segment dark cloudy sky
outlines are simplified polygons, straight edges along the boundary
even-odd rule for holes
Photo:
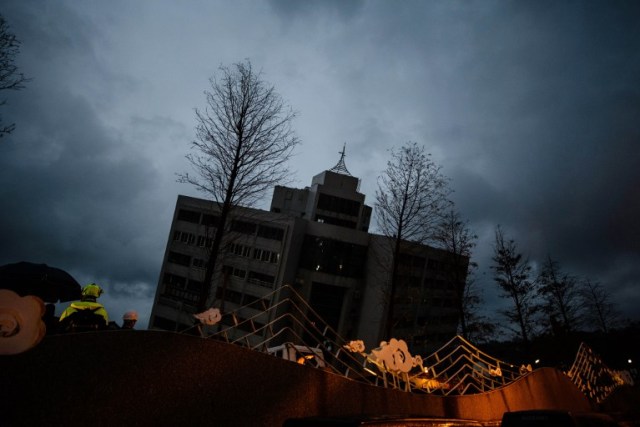
[[[7,103],[0,111],[4,121],[16,122],[16,132],[0,141],[0,264],[25,260],[47,263],[68,270],[82,283],[97,281],[108,290],[102,300],[117,321],[127,309],[137,309],[146,328],[177,194],[199,195],[189,185],[177,184],[175,174],[189,170],[184,158],[194,137],[194,108],[204,106],[204,91],[219,66],[249,59],[299,114],[293,125],[302,143],[292,163],[295,187],[308,186],[312,176],[335,165],[342,145],[347,142],[347,168],[362,180],[361,188],[372,206],[377,176],[384,170],[389,148],[411,140],[425,145],[452,181],[456,205],[480,238],[475,256],[482,272],[489,269],[495,225],[499,224],[535,264],[551,254],[568,271],[603,283],[628,317],[640,318],[640,135],[640,3],[636,1],[293,1],[59,1],[3,0],[0,11],[23,44],[17,65],[32,79],[24,90],[6,95]],[[490,272],[480,276],[488,308],[505,303],[496,298]]]

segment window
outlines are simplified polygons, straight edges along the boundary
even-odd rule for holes
[[[193,257],[192,263],[193,267],[201,269],[203,269],[206,267],[206,263],[204,259],[194,258]]]
[[[275,280],[274,276],[252,271],[249,271],[249,282],[262,286],[272,288]]]
[[[352,229],[355,229],[357,225],[356,222],[342,219],[335,218],[325,215],[318,214],[315,218],[316,218],[316,222],[330,224]]]
[[[300,267],[314,271],[322,271],[331,274],[347,277],[358,278],[362,276],[366,259],[367,248],[365,246],[324,238],[309,235],[305,235],[302,248],[300,262]]]
[[[227,265],[226,264],[223,268],[224,273],[243,279],[246,277],[246,271],[241,269],[237,268]]]
[[[224,299],[226,301],[239,305],[241,301],[242,295],[241,293],[233,290],[227,289],[224,292],[224,298],[223,295],[223,290],[220,286],[216,290],[216,298],[220,299]]]
[[[189,222],[197,224],[200,222],[200,213],[198,212],[185,209],[180,209],[178,213],[177,219],[183,221]]]
[[[256,228],[257,227],[255,223],[247,222],[246,221],[234,220],[231,225],[231,230],[239,233],[251,235],[255,234]]]
[[[193,245],[195,242],[195,235],[191,233],[183,232],[182,232],[180,241],[183,243],[190,245]]]
[[[282,241],[284,234],[284,230],[280,228],[273,227],[261,225],[258,229],[258,236],[264,238],[273,240]]]
[[[169,285],[171,285],[179,287],[184,287],[187,279],[181,276],[176,275],[169,273],[165,273],[163,277],[163,283]]]
[[[194,292],[200,292],[203,286],[203,282],[198,281],[190,279],[189,278],[187,285],[187,290]]]
[[[163,278],[164,285],[163,295],[172,299],[182,301],[191,304],[195,304],[199,297],[198,293],[199,289],[192,289],[191,280],[187,282],[186,278],[168,273],[166,273]]]
[[[175,231],[173,236],[173,240],[175,241],[179,241],[186,244],[192,245],[195,243],[196,237],[194,234],[182,231]]]
[[[203,214],[201,224],[207,226],[215,227],[218,223],[219,217],[214,215],[208,214]]]
[[[254,249],[253,258],[255,259],[264,262],[272,263],[276,263],[278,262],[279,254],[274,252],[263,249],[256,248]]]
[[[244,257],[248,257],[250,256],[251,248],[247,246],[239,244],[233,244],[232,247],[232,251],[235,255]]]
[[[172,251],[170,251],[168,255],[168,257],[167,262],[185,266],[187,266],[188,267],[191,263],[191,256]]]
[[[270,305],[268,299],[262,299],[253,295],[245,294],[243,300],[243,304],[255,309],[262,310],[267,310]]]
[[[317,208],[320,209],[342,214],[353,216],[358,216],[360,209],[360,203],[357,201],[329,195],[325,194],[320,194],[318,200]]]

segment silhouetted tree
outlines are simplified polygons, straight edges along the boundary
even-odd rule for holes
[[[552,330],[556,334],[560,332],[570,333],[575,331],[579,328],[580,318],[580,292],[578,279],[561,270],[559,263],[548,256],[543,265],[540,273],[538,277],[538,289],[539,295],[546,301],[541,310],[547,315]]]
[[[198,309],[203,310],[208,307],[216,263],[227,227],[229,215],[236,206],[252,206],[275,186],[288,181],[289,171],[286,164],[299,141],[290,126],[295,114],[275,91],[273,87],[261,80],[261,74],[253,71],[251,64],[248,60],[229,67],[220,67],[221,77],[210,79],[211,89],[205,92],[207,103],[205,110],[196,110],[196,139],[192,144],[193,153],[186,155],[197,175],[181,174],[179,181],[191,184],[211,198],[219,206],[219,215],[205,272],[203,286],[199,298]],[[226,283],[223,279],[223,292]]]
[[[403,241],[424,243],[432,239],[437,225],[449,204],[447,197],[450,192],[447,179],[441,172],[441,167],[435,164],[424,148],[412,142],[408,142],[398,150],[393,149],[385,171],[379,178],[376,193],[376,211],[378,228],[393,242],[391,282],[389,288],[387,318],[385,325],[386,336],[390,338],[393,327],[394,303],[398,281],[398,262]]]
[[[479,296],[471,294],[471,287],[472,281],[467,280],[469,268],[474,265],[470,263],[471,253],[477,239],[476,235],[470,230],[467,222],[463,222],[459,213],[451,209],[443,215],[435,230],[433,239],[436,246],[445,250],[451,254],[451,262],[446,272],[450,283],[456,288],[456,301],[458,312],[460,334],[465,338],[469,339],[467,328],[467,320],[474,314],[470,312],[479,305]]]
[[[496,324],[480,313],[480,308],[484,303],[483,297],[477,287],[475,276],[477,265],[471,262],[465,281],[465,290],[462,301],[464,321],[464,332],[461,324],[459,330],[461,335],[471,342],[475,344],[485,343],[495,339],[496,329]]]
[[[516,323],[517,327],[507,327],[518,335],[528,350],[532,335],[535,329],[534,316],[537,311],[537,306],[535,301],[536,291],[535,283],[531,278],[531,267],[526,259],[517,250],[514,240],[506,240],[499,225],[495,232],[495,238],[493,262],[494,278],[502,291],[501,297],[511,299],[514,308],[499,311],[512,323]]]
[[[20,50],[20,42],[12,32],[11,34],[8,24],[2,15],[0,15],[0,91],[9,90],[18,90],[24,88],[23,84],[29,80],[22,73],[18,72],[18,68],[15,64],[15,59]],[[0,115],[0,138],[7,134],[11,133],[15,128],[15,124],[3,125]],[[6,105],[6,99],[0,100],[0,106]]]
[[[610,294],[602,287],[600,283],[585,280],[581,292],[581,298],[584,305],[585,324],[595,325],[595,328],[605,334],[609,332],[612,326],[619,322],[620,316],[611,300]]]

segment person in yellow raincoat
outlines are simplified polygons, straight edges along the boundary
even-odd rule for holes
[[[64,311],[61,315],[59,320],[60,324],[60,331],[65,332],[79,332],[106,329],[109,323],[108,314],[103,305],[95,301],[103,292],[99,285],[92,283],[85,286],[82,290],[81,301],[72,302]]]

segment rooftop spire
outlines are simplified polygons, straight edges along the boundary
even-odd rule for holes
[[[347,169],[344,161],[346,149],[346,143],[344,143],[343,148],[343,150],[339,153],[341,156],[339,161],[334,167],[330,169],[330,171],[347,175],[352,176],[350,172]]]

